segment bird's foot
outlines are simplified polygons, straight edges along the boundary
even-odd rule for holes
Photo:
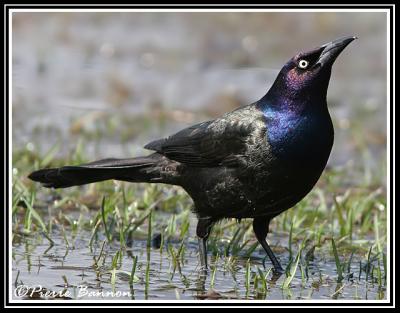
[[[278,276],[278,279],[284,272],[285,274],[285,271],[277,260],[275,259],[273,263],[273,267],[272,272],[273,272],[273,276]],[[266,261],[268,257],[267,255],[263,260],[262,263],[265,270],[266,268]]]
[[[275,267],[272,271],[272,276],[270,281],[274,283],[281,277],[284,272],[283,269],[275,269]]]
[[[199,270],[199,276],[203,276],[204,277],[208,276],[208,269],[205,267],[201,266]]]
[[[279,275],[279,276],[283,274],[284,272],[285,274],[285,270],[280,266],[278,267],[274,267],[272,271],[273,271],[273,275]]]

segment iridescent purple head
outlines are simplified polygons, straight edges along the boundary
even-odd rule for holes
[[[323,45],[310,51],[298,53],[284,65],[267,95],[269,99],[274,98],[284,98],[288,101],[293,100],[300,100],[309,102],[311,100],[325,100],[331,72],[332,65],[338,56],[350,42],[357,38],[355,37],[344,37]]]

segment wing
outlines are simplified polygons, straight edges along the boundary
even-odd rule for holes
[[[168,157],[170,159],[195,167],[214,167],[223,164],[227,166],[237,166],[241,158],[246,151],[247,141],[253,130],[253,127],[250,121],[246,122],[236,119],[221,118],[213,121],[209,121],[197,124],[187,128],[167,138],[151,142],[145,146],[146,149],[153,150]]]

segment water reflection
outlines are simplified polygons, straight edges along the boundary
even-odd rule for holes
[[[145,299],[204,299],[341,299],[384,299],[386,295],[385,289],[375,281],[363,279],[364,275],[359,279],[346,278],[342,283],[336,283],[335,262],[318,262],[319,271],[313,264],[308,279],[303,280],[299,270],[289,288],[281,288],[287,275],[270,272],[266,282],[266,290],[251,284],[246,286],[247,259],[227,257],[212,258],[211,268],[207,270],[199,268],[197,246],[194,241],[187,245],[184,259],[174,263],[174,259],[165,246],[163,250],[151,248],[146,250],[146,240],[132,240],[132,246],[122,252],[122,261],[117,273],[115,283],[112,283],[111,264],[117,250],[118,244],[107,245],[100,241],[93,245],[93,253],[88,250],[84,238],[88,238],[90,234],[80,233],[77,237],[75,249],[68,248],[62,235],[53,234],[54,246],[49,246],[46,239],[33,236],[14,240],[13,270],[14,286],[26,285],[34,287],[38,284],[50,291],[69,291],[74,299],[81,295],[82,299],[97,298],[107,298],[106,292],[113,290],[126,293],[125,297],[136,300]],[[257,268],[262,268],[263,256],[255,254],[251,262],[252,265],[250,275],[258,275]],[[138,279],[130,283],[129,277],[136,257],[137,261],[135,275]],[[356,254],[350,272],[356,272],[359,268]],[[179,249],[178,244],[170,243],[175,252]],[[278,256],[286,262],[287,255]],[[83,293],[83,289],[93,293]],[[212,276],[215,267],[214,279]],[[269,272],[264,270],[264,275]]]

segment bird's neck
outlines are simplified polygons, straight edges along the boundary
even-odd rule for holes
[[[288,118],[300,118],[304,117],[308,115],[317,115],[321,113],[327,112],[327,105],[325,97],[313,97],[307,96],[300,99],[296,97],[284,96],[272,96],[268,94],[258,101],[257,105],[258,109],[262,111],[266,117],[269,116],[269,118],[281,118],[285,116]]]
[[[309,99],[306,101],[294,101],[290,99],[284,98],[267,99],[263,98],[257,104],[258,109],[263,113],[265,119],[267,140],[271,147],[273,152],[282,159],[309,162],[315,162],[314,158],[319,158],[318,154],[313,154],[312,151],[320,151],[322,160],[328,157],[333,143],[333,129],[325,99],[320,100],[316,103]]]
[[[281,88],[276,88],[280,86],[275,86],[276,82],[264,97],[259,100],[259,105],[264,110],[271,110],[284,112],[301,114],[310,111],[321,111],[327,109],[326,95],[326,91],[321,89],[317,90],[313,90],[306,92],[301,92],[287,88],[283,93]]]

